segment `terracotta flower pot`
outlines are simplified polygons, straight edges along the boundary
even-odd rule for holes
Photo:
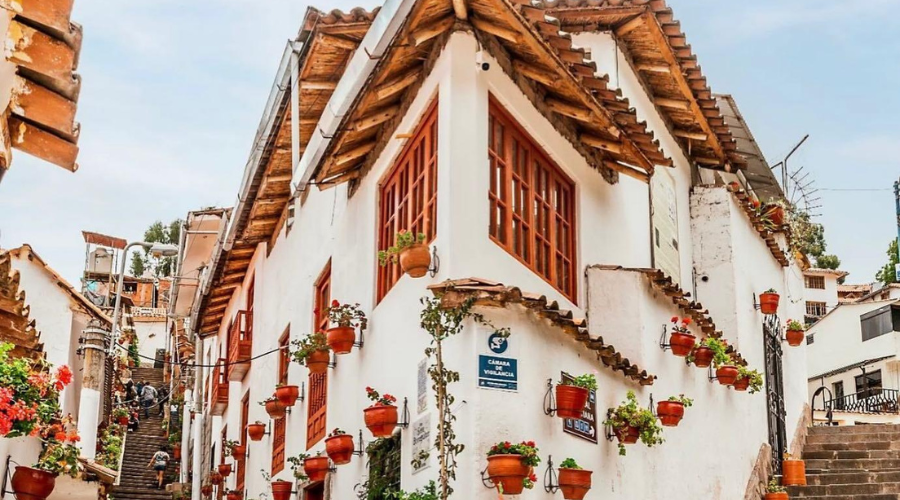
[[[125,416],[123,417],[118,417],[117,420],[119,425],[128,425],[129,421],[129,417]]]
[[[16,466],[11,482],[12,489],[15,493],[15,497],[20,500],[42,500],[47,498],[53,491],[55,487],[55,480],[57,475],[42,470],[21,466]]]
[[[273,481],[271,484],[273,496],[273,500],[289,500],[292,492],[293,486],[292,482],[284,481]]]
[[[522,456],[513,454],[505,454],[503,455],[495,455],[487,457],[488,464],[487,473],[494,485],[498,487],[502,485],[502,493],[506,495],[516,495],[521,494],[524,488],[524,479],[530,475],[531,467],[523,463]]]
[[[232,470],[232,466],[233,465],[224,463],[219,465],[217,469],[219,473],[220,474],[224,477],[228,477],[231,474]]]
[[[299,396],[299,387],[296,385],[284,385],[276,388],[275,395],[284,407],[294,407]]]
[[[583,500],[588,491],[591,489],[591,479],[592,471],[576,469],[569,469],[559,468],[558,484],[565,500]]]
[[[316,374],[326,373],[330,359],[329,351],[322,351],[315,351],[308,356],[305,363],[310,372]]]
[[[673,354],[680,357],[687,357],[693,349],[696,343],[696,336],[689,334],[679,332],[675,332],[670,335],[670,346]]]
[[[775,205],[768,207],[767,211],[769,216],[770,221],[777,227],[782,227],[785,223],[785,211],[783,207]]]
[[[678,425],[682,419],[684,414],[684,404],[679,401],[660,401],[657,406],[657,414],[660,419],[663,426],[674,427]]]
[[[232,448],[232,457],[236,460],[241,461],[245,459],[246,455],[246,445],[241,444],[239,445],[234,445]]]
[[[335,465],[342,465],[350,463],[354,450],[354,445],[352,436],[348,435],[339,435],[325,440],[326,453],[331,460]]]
[[[250,439],[254,441],[260,441],[264,437],[266,430],[265,424],[249,424],[247,427],[247,432]]]
[[[760,307],[763,314],[769,315],[776,314],[777,312],[780,299],[780,295],[775,293],[764,293],[760,295]]]
[[[713,351],[709,348],[705,346],[700,346],[695,349],[693,354],[694,358],[694,365],[700,368],[707,368],[712,364],[712,360],[714,355]]]
[[[203,485],[201,488],[201,494],[208,497],[212,494],[213,488],[211,485]]]
[[[793,347],[800,346],[803,342],[805,338],[805,332],[802,330],[787,330],[786,335],[786,339],[789,345]]]
[[[765,496],[765,500],[789,500],[789,495],[785,492],[781,492],[779,493],[767,493]]]
[[[635,444],[638,440],[640,436],[640,432],[638,428],[631,426],[626,426],[624,427],[616,428],[614,432],[619,442],[623,444]]]
[[[267,414],[273,419],[280,419],[285,417],[286,413],[286,407],[277,399],[265,402],[265,407]]]
[[[571,418],[576,419],[581,418],[587,401],[589,397],[589,390],[587,389],[570,385],[558,385],[555,387],[556,395],[557,415],[562,418]]]
[[[376,438],[386,437],[390,437],[398,422],[398,411],[396,406],[389,406],[385,405],[381,406],[376,405],[364,409],[364,418],[366,426]]]
[[[419,278],[426,275],[431,262],[431,256],[429,246],[422,244],[415,244],[401,251],[398,258],[402,271],[413,278]]]
[[[213,472],[209,474],[209,479],[210,483],[214,486],[218,486],[222,484],[224,479],[222,475],[217,472]]]
[[[716,375],[718,382],[722,385],[726,386],[730,386],[734,384],[737,379],[739,373],[737,367],[730,365],[723,365],[716,370]]]
[[[806,486],[807,482],[805,470],[805,462],[802,460],[797,460],[792,459],[783,461],[783,467],[782,486]]]
[[[327,343],[334,353],[339,355],[351,353],[353,346],[356,339],[356,332],[354,327],[350,326],[339,326],[337,327],[329,328],[327,331]]]
[[[243,496],[241,492],[233,491],[229,492],[228,492],[226,496],[227,500],[242,500]]]
[[[750,377],[743,377],[737,379],[732,387],[737,391],[747,391],[749,387],[750,383]]]
[[[173,450],[173,457],[176,461],[181,459],[181,447],[179,446],[174,446],[172,452]]]
[[[329,468],[328,457],[313,457],[305,460],[303,466],[305,472],[311,482],[316,482],[323,481],[327,474]]]

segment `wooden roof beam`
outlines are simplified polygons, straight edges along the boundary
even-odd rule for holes
[[[345,37],[324,33],[319,33],[318,40],[322,43],[326,44],[331,47],[334,47],[346,50],[355,50],[358,46],[359,42]]]
[[[557,80],[557,75],[545,68],[537,66],[533,64],[526,63],[520,60],[514,60],[513,65],[517,72],[529,79],[537,82],[549,87],[553,87]]]
[[[452,0],[452,5],[454,13],[457,19],[463,20],[467,20],[468,16],[466,0]]]
[[[666,98],[658,97],[653,99],[656,105],[667,108],[689,111],[691,107],[690,102],[686,100]]]
[[[452,27],[457,19],[451,16],[447,16],[422,27],[410,34],[408,38],[411,44],[418,46],[444,33]]]
[[[671,67],[665,64],[639,63],[635,65],[636,71],[640,71],[649,72],[669,74],[671,73]]]
[[[708,140],[708,134],[695,132],[680,129],[676,129],[672,131],[674,136],[689,139],[704,141]]]
[[[337,85],[337,81],[313,80],[301,80],[300,85],[301,90],[328,90],[333,91]]]
[[[617,37],[622,37],[633,31],[638,28],[644,25],[646,21],[643,15],[639,15],[624,23],[615,29],[615,33]]]
[[[377,86],[374,90],[375,96],[380,100],[387,98],[401,91],[418,81],[422,68],[420,67],[415,67],[415,68],[395,78]]]
[[[622,154],[623,151],[621,143],[616,142],[603,139],[593,135],[587,134],[581,134],[579,137],[580,141],[589,146],[608,152],[616,154]]]
[[[546,98],[545,103],[553,112],[584,122],[592,122],[592,113],[587,109],[576,104],[564,101],[554,98]]]
[[[395,117],[399,111],[399,106],[391,106],[393,107],[384,108],[363,117],[351,123],[349,128],[356,131],[362,131],[381,124]]]
[[[517,32],[477,18],[472,18],[471,23],[476,29],[480,30],[512,43],[521,43],[522,39],[521,35]]]
[[[335,155],[333,163],[335,165],[342,165],[353,161],[364,156],[373,150],[377,144],[375,140],[356,147],[346,152]]]

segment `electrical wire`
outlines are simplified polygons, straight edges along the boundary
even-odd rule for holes
[[[289,348],[289,346],[281,346],[281,347],[265,352],[250,358],[223,363],[218,363],[211,365],[200,364],[194,363],[190,364],[186,363],[178,363],[137,354],[137,357],[151,361],[164,363],[170,365],[184,366],[196,368],[216,368],[249,363],[255,360],[280,351],[283,349]],[[124,350],[126,349],[123,345],[115,344],[120,349]]]

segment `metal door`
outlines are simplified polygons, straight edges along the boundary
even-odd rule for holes
[[[776,474],[781,474],[784,454],[787,450],[786,437],[784,390],[782,360],[783,354],[781,324],[777,315],[767,315],[763,324],[765,359],[765,368],[769,440],[772,450],[773,468]]]

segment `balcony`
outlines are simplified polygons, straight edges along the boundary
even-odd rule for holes
[[[217,365],[221,365],[213,369],[213,383],[210,401],[210,413],[214,416],[219,416],[223,415],[228,405],[229,382],[225,376],[225,371],[222,365],[227,361],[223,358],[219,358]]]
[[[250,367],[250,362],[239,362],[249,360],[252,355],[252,330],[253,320],[252,311],[239,311],[228,335],[228,358],[227,379],[230,381],[242,381]]]

